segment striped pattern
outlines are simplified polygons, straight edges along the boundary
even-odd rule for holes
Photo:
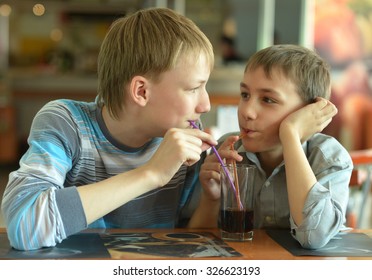
[[[147,193],[129,202],[90,225],[86,225],[85,216],[76,187],[99,181],[142,165],[150,159],[160,144],[163,138],[157,138],[138,149],[128,148],[112,141],[102,119],[100,111],[95,103],[90,103],[67,100],[57,100],[49,103],[40,110],[34,119],[28,141],[29,149],[20,162],[20,168],[10,174],[10,178],[3,197],[2,208],[11,245],[19,249],[33,249],[45,246],[53,246],[72,234],[88,227],[151,228],[179,226],[178,222],[185,218],[182,213],[189,213],[193,210],[187,208],[193,194],[199,166],[195,165],[189,169],[183,165],[167,186]]]

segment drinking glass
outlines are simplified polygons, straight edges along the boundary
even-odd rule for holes
[[[221,167],[221,194],[220,217],[219,225],[222,239],[232,241],[239,241],[252,240],[253,236],[254,216],[254,182],[255,166],[246,164],[228,164]]]

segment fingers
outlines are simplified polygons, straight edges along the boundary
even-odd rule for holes
[[[195,137],[194,140],[198,141],[193,143],[196,145],[199,145],[201,148],[203,152],[212,147],[213,146],[217,145],[218,143],[213,137],[213,136],[205,132],[198,129],[186,129],[188,130],[184,130],[184,133],[189,135]]]
[[[184,164],[190,166],[200,160],[202,152],[204,151],[212,145],[218,144],[217,143],[212,136],[202,131],[194,129],[184,129],[172,128],[165,134],[162,142],[150,160],[147,164],[148,168],[158,175],[159,186],[161,186],[167,183],[174,175],[183,163]]]
[[[322,109],[324,107],[327,106],[328,102],[328,100],[324,98],[320,97],[318,97],[315,99],[315,103],[312,104],[318,104],[318,106],[321,106]]]
[[[218,142],[214,139],[212,135],[201,130],[197,129],[185,129],[184,131],[185,133],[193,136],[199,139],[210,146],[214,146],[218,144]]]
[[[230,146],[234,144],[235,142],[239,140],[239,136],[231,136],[229,137],[221,144],[220,149],[230,149]]]
[[[330,101],[326,99],[318,97],[316,100],[316,103],[312,103],[315,104],[317,107],[318,105],[318,110],[322,111],[325,115],[331,115],[333,116],[337,114],[338,112],[337,107]]]
[[[204,190],[207,195],[212,198],[219,198],[220,194],[220,190],[219,186],[220,182],[220,173],[219,171],[220,167],[219,163],[213,162],[205,162],[201,167],[201,169],[199,175],[199,179]]]
[[[207,181],[211,180],[212,179],[218,181],[220,180],[219,169],[220,171],[220,164],[216,162],[204,162],[201,168],[199,177],[200,177],[201,180],[204,179]]]
[[[333,103],[326,99],[322,98],[316,98],[315,103],[311,103],[288,115],[282,122],[280,126],[279,135],[281,141],[285,141],[286,137],[292,133],[296,133],[303,142],[315,133],[321,132],[332,120],[332,119],[338,112],[336,107]]]
[[[332,119],[338,112],[337,107],[331,102],[330,101],[323,98],[317,98],[317,102],[315,104],[317,107],[314,112],[314,113],[319,115],[320,116],[315,116],[313,117],[318,118],[319,122],[319,124],[322,128],[321,129],[325,128],[332,120]]]
[[[239,162],[242,161],[243,157],[238,154],[236,150],[231,150],[231,145],[233,145],[239,138],[239,136],[230,136],[222,143],[218,150],[220,157],[228,162],[234,160]],[[205,162],[215,162],[219,169],[220,164],[218,160],[216,155],[213,153],[212,154],[208,156],[205,160]]]
[[[221,157],[229,161],[233,160],[237,161],[241,161],[243,158],[233,149],[231,149],[231,145],[232,147],[235,143],[235,142],[239,140],[239,136],[229,136],[222,144],[218,150]]]
[[[174,128],[167,131],[166,135],[164,137],[164,141],[167,146],[172,147],[178,158],[185,164],[189,166],[195,163],[200,160],[200,156],[202,152],[208,149],[213,145],[217,145],[217,141],[209,134],[205,132],[201,131],[197,129],[180,129]]]

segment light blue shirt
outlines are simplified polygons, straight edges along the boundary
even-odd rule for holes
[[[286,228],[290,229],[294,238],[305,248],[319,248],[323,246],[343,228],[346,221],[346,212],[349,196],[349,183],[353,167],[352,159],[347,151],[337,140],[332,137],[320,133],[315,135],[303,144],[303,148],[312,169],[317,179],[317,181],[310,191],[303,209],[303,213],[304,221],[299,225],[295,224],[290,214],[285,170],[285,166],[283,162],[275,168],[272,174],[266,174],[262,168],[256,154],[245,151],[240,140],[235,144],[235,148],[244,158],[243,162],[252,164],[256,166],[255,180],[255,205],[254,220],[255,228],[273,229]],[[219,140],[222,142],[230,134],[224,136]]]

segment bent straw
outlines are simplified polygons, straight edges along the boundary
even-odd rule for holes
[[[228,170],[227,169],[225,164],[219,154],[215,146],[211,146],[211,147],[222,167],[224,171],[224,172],[228,178],[228,179],[233,190],[240,210],[244,209],[243,208],[240,198],[237,194],[237,190],[235,186]],[[192,127],[196,129],[200,129],[196,126],[195,122],[190,120],[189,122]]]

